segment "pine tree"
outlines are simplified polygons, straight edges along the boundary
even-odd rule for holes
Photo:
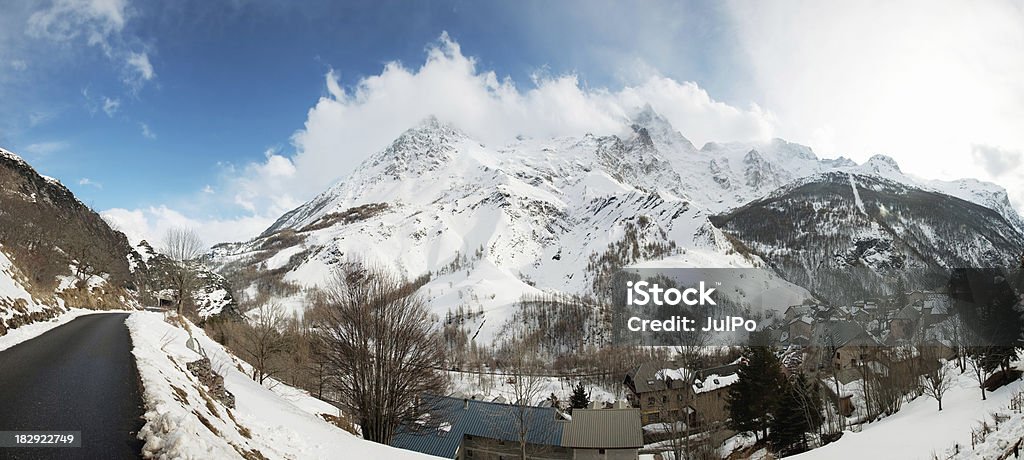
[[[780,399],[777,404],[771,424],[769,439],[775,452],[782,455],[788,455],[802,452],[807,450],[807,433],[816,431],[822,423],[821,402],[818,391],[801,373],[794,378],[784,381]]]
[[[570,397],[570,413],[572,409],[585,409],[590,403],[590,393],[586,389],[583,382],[579,382],[578,385],[573,388],[573,392]]]
[[[738,381],[729,387],[728,401],[730,416],[729,427],[737,431],[753,431],[756,437],[759,431],[766,434],[773,413],[776,407],[784,380],[781,364],[770,347],[748,347],[745,352],[746,364],[739,367],[738,374]]]

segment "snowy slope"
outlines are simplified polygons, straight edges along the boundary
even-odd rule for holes
[[[1020,222],[1007,201],[1002,208],[997,186],[986,184],[923,182],[902,174],[892,160],[879,156],[860,166],[846,159],[821,160],[807,147],[778,140],[765,143],[709,143],[698,150],[663,118],[647,106],[626,122],[626,134],[548,139],[522,139],[505,146],[486,146],[433,117],[401,135],[388,147],[366,160],[351,176],[281,218],[261,236],[249,242],[216,246],[212,259],[229,278],[232,267],[256,266],[300,287],[323,286],[338,263],[352,256],[385,265],[413,278],[430,272],[435,278],[422,289],[439,316],[458,307],[486,313],[483,337],[491,336],[510,316],[513,302],[525,294],[547,292],[590,293],[605,271],[638,262],[655,261],[695,250],[707,268],[760,265],[759,257],[738,255],[733,244],[709,219],[796,183],[833,171],[891,180],[915,189],[944,190],[1004,213],[1008,222]]]
[[[851,301],[841,297],[884,294],[893,277],[900,276],[911,286],[922,280],[911,278],[953,267],[1010,267],[1024,248],[1024,236],[1013,223],[1003,218],[998,211],[942,193],[909,185],[888,174],[869,175],[862,169],[856,173],[850,171],[822,173],[799,180],[764,197],[712,219],[720,229],[744,242],[746,249],[766,261],[787,279],[838,302]]]
[[[30,293],[23,281],[27,279],[5,252],[0,244],[0,337],[12,335],[20,329],[29,325],[54,318],[68,311],[65,307],[64,300],[56,295],[46,298],[39,298]]]
[[[145,442],[143,454],[148,458],[173,459],[232,459],[236,458],[307,459],[355,458],[364,459],[428,459],[433,457],[366,441],[325,421],[319,414],[337,415],[337,409],[300,391],[282,384],[274,390],[263,387],[244,374],[238,367],[242,363],[196,327],[191,325],[193,333],[210,359],[213,370],[225,374],[225,386],[235,397],[235,408],[231,409],[210,398],[194,376],[186,370],[186,363],[199,359],[200,355],[186,347],[187,332],[164,321],[162,313],[139,312],[131,315],[127,321],[132,338],[146,403],[145,424],[139,435]]]
[[[1009,413],[1008,406],[1011,397],[1024,389],[1024,381],[1019,381],[989,393],[986,400],[982,401],[978,385],[969,372],[962,375],[955,368],[956,382],[943,399],[943,410],[938,412],[936,400],[925,396],[919,397],[904,405],[899,412],[880,421],[864,425],[861,432],[846,432],[838,441],[793,457],[802,460],[824,459],[835,460],[872,458],[877,459],[887,458],[912,460],[917,459],[947,458],[954,453],[954,444],[959,444],[963,455],[956,458],[997,458],[992,456],[982,457],[982,451],[971,452],[971,431],[985,421],[992,423],[991,412]],[[1024,434],[1022,427],[1017,426],[1017,436]]]

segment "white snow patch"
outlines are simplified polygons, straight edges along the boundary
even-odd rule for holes
[[[333,407],[299,390],[278,383],[274,391],[261,386],[236,367],[243,364],[195,326],[191,326],[194,336],[210,358],[213,369],[224,376],[226,389],[235,395],[236,407],[231,412],[238,425],[228,415],[227,408],[218,402],[212,404],[218,414],[212,413],[200,393],[198,380],[185,369],[186,363],[199,359],[199,355],[186,347],[187,332],[164,321],[162,313],[136,312],[126,320],[133,339],[135,355],[143,385],[146,404],[145,425],[139,435],[145,442],[144,454],[152,458],[173,459],[241,458],[234,446],[244,450],[254,449],[271,459],[371,458],[404,459],[435,458],[366,441],[323,420],[313,413],[338,413]],[[182,404],[172,385],[183,390],[188,403]],[[201,420],[199,413],[219,432],[215,435]],[[250,429],[251,439],[242,435],[240,426]]]

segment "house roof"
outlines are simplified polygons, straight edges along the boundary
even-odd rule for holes
[[[921,313],[911,305],[908,305],[900,310],[893,319],[900,319],[913,321],[917,321]]]
[[[856,341],[866,345],[877,344],[865,331],[861,325],[855,322],[851,321],[838,320],[818,323],[813,332],[813,341],[824,346],[833,346],[839,348]]]
[[[441,457],[454,458],[464,436],[469,435],[518,442],[518,416],[519,406],[447,397],[431,396],[424,399],[424,403],[429,405],[429,423],[420,424],[414,423],[401,426],[392,438],[391,446]],[[523,408],[529,429],[527,433],[527,441],[532,444],[547,445],[560,445],[563,426],[566,422],[558,418],[556,410],[550,407],[528,407]]]
[[[625,448],[639,448],[643,446],[643,439],[639,409],[627,408],[625,409],[599,409],[593,410],[577,409],[572,412],[572,421],[564,424],[561,439],[562,446],[574,448],[604,448],[608,449]]]
[[[672,388],[681,388],[685,386],[688,380],[692,379],[693,373],[669,361],[648,361],[641,364],[627,373],[627,377],[632,379],[634,388],[637,393],[643,393],[664,390],[670,386]],[[670,378],[667,382],[664,377],[672,377],[685,374],[689,374],[691,378],[685,379]]]
[[[694,371],[678,367],[678,365],[670,361],[651,361],[644,363],[630,371],[628,375],[633,381],[634,388],[638,394],[648,392],[666,390],[670,385],[671,389],[683,388],[687,385],[691,385],[694,393],[700,393],[727,386],[735,381],[730,378],[738,369],[738,364],[732,364]],[[718,383],[713,382],[718,379]]]

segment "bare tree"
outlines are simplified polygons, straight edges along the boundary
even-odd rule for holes
[[[968,367],[972,372],[972,375],[978,384],[981,391],[982,400],[987,400],[985,385],[984,384],[988,377],[988,373],[983,364],[984,356],[979,352],[974,351],[974,347],[967,347],[966,360]]]
[[[952,387],[954,379],[946,362],[940,360],[937,366],[932,370],[928,370],[922,377],[923,393],[933,398],[938,402],[938,410],[942,411],[942,400],[945,393]],[[934,364],[929,361],[928,365]]]
[[[172,287],[176,295],[176,312],[180,315],[187,299],[191,297],[191,292],[194,287],[196,277],[194,263],[202,252],[204,245],[198,234],[193,230],[178,228],[169,229],[164,238],[164,253],[174,263],[170,270],[169,276]]]
[[[676,345],[672,348],[676,356],[675,362],[682,368],[685,376],[680,389],[675,394],[675,401],[672,401],[672,379],[666,377],[664,383],[669,397],[662,400],[662,406],[661,415],[663,423],[670,433],[669,445],[676,459],[689,458],[694,452],[691,443],[691,436],[693,432],[695,419],[691,407],[695,394],[692,387],[696,378],[696,373],[704,364],[703,354],[710,342],[710,333],[699,329],[675,336],[672,341]]]
[[[968,339],[969,331],[965,331],[965,326],[963,321],[959,314],[954,314],[940,325],[938,331],[941,335],[940,337],[946,340],[955,353],[956,361],[961,373],[966,371],[966,364],[965,359],[967,347],[969,346]]]
[[[542,374],[545,367],[537,352],[538,347],[534,346],[527,342],[523,342],[511,348],[503,362],[503,370],[513,375],[508,378],[513,403],[512,414],[516,438],[519,443],[521,458],[526,459],[531,430],[540,422],[534,419],[539,412],[531,409],[543,390],[546,382]]]
[[[275,365],[276,358],[283,353],[288,350],[289,343],[282,331],[286,324],[286,317],[284,311],[278,303],[263,303],[254,312],[249,313],[249,323],[241,325],[240,342],[239,346],[242,353],[253,367],[252,378],[262,385],[269,378],[282,371],[280,367]]]
[[[323,307],[315,321],[315,331],[325,348],[324,353],[334,378],[330,381],[344,405],[350,408],[358,418],[364,438],[388,445],[397,427],[404,423],[416,420],[423,412],[421,397],[426,394],[439,394],[445,390],[447,382],[443,373],[439,371],[444,361],[444,350],[441,338],[426,306],[410,284],[384,269],[352,262],[345,264],[335,277],[326,294]]]

